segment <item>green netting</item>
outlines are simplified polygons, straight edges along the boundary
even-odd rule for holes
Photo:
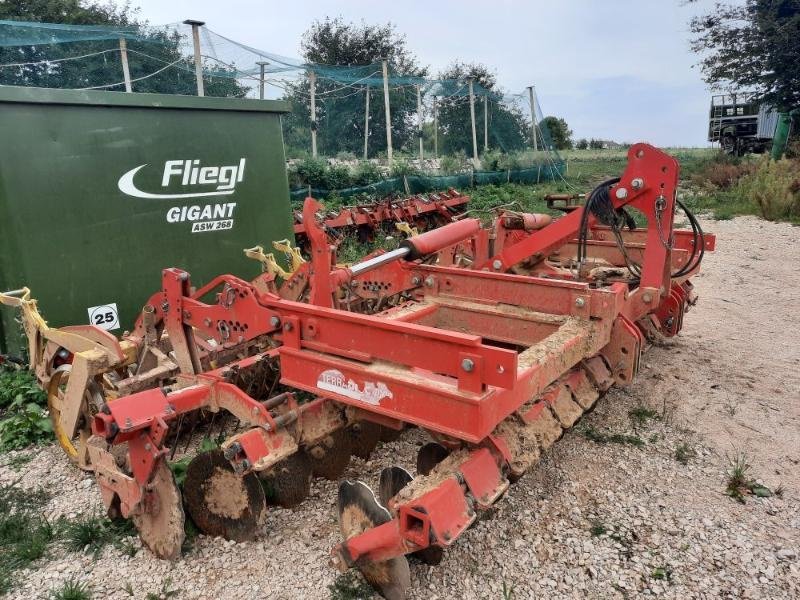
[[[464,190],[474,186],[490,184],[499,185],[505,183],[522,183],[531,184],[563,177],[564,164],[554,162],[523,169],[508,169],[504,171],[476,171],[454,175],[414,175],[384,179],[370,185],[349,187],[340,189],[328,189],[312,187],[300,187],[290,190],[290,199],[295,202],[301,201],[310,194],[316,198],[324,199],[334,195],[344,198],[366,195],[371,196],[387,196],[391,194],[417,194],[449,189]]]
[[[468,184],[510,181],[536,182],[546,176],[557,177],[564,164],[552,144],[547,127],[537,126],[535,137],[531,134],[533,122],[540,123],[543,115],[536,99],[532,102],[529,93],[509,94],[496,86],[484,87],[476,81],[419,76],[422,72],[390,58],[385,82],[382,63],[359,65],[332,65],[312,63],[262,50],[234,41],[203,26],[198,28],[205,95],[287,99],[292,110],[283,120],[285,146],[289,159],[315,153],[312,139],[316,139],[316,156],[345,160],[384,159],[388,156],[384,85],[388,88],[393,156],[413,163],[416,171],[438,173],[446,157],[472,159],[476,150],[482,162]],[[194,95],[196,89],[192,27],[185,24],[121,27],[0,21],[0,85],[9,85],[125,91],[120,40],[125,39],[132,91]],[[368,186],[375,194],[403,190],[385,178]],[[361,186],[347,186],[337,192],[344,196],[360,193]],[[499,154],[517,156],[515,160],[497,160]],[[475,132],[473,141],[471,103],[474,107]],[[315,115],[310,111],[313,84]],[[437,187],[447,187],[440,175]]]

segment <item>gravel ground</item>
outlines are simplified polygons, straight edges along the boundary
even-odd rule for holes
[[[513,598],[800,598],[800,350],[800,320],[795,316],[800,297],[800,228],[747,218],[703,224],[718,235],[718,252],[706,256],[703,274],[695,279],[701,302],[686,317],[683,334],[648,352],[638,379],[630,389],[614,389],[528,474],[449,551],[438,568],[412,563],[411,599],[503,598],[504,585]],[[108,546],[98,556],[68,552],[55,545],[48,557],[16,575],[18,585],[9,598],[39,598],[71,576],[90,583],[95,598],[131,598],[139,598],[168,589],[178,590],[174,598],[327,598],[336,574],[327,564],[328,551],[338,540],[335,512],[336,484],[318,479],[307,502],[297,510],[271,509],[260,540],[240,544],[199,536],[190,551],[175,564],[156,560],[133,537],[134,557]],[[54,495],[47,508],[49,517],[73,517],[101,510],[95,481],[70,466],[55,447],[47,447],[19,472],[0,467],[0,482],[20,477],[22,486],[46,485]],[[399,441],[381,446],[368,463],[354,458],[347,475],[375,486],[381,467],[394,463],[410,467],[423,437],[413,431]],[[753,475],[774,490],[783,487],[783,495],[737,502],[724,494],[730,457],[745,452]],[[584,433],[588,429],[640,436],[645,447],[588,441]],[[628,411],[644,404],[659,414],[641,425],[632,422]],[[684,443],[696,453],[685,465],[675,459],[676,449]]]

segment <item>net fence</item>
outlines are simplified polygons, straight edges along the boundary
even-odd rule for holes
[[[421,191],[485,183],[532,182],[560,177],[565,166],[543,121],[538,98],[529,90],[511,94],[494,84],[466,79],[439,79],[420,75],[419,70],[393,59],[362,65],[319,64],[264,51],[220,35],[204,25],[184,23],[159,26],[141,25],[124,27],[0,21],[0,85],[193,95],[199,93],[196,64],[201,64],[203,94],[207,96],[280,99],[288,103],[290,111],[282,120],[290,177],[297,194],[310,188],[325,196],[331,189],[346,197],[362,192]]]

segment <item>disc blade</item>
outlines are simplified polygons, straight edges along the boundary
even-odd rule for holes
[[[185,536],[184,524],[185,517],[181,500],[181,495],[173,475],[166,462],[162,460],[159,464],[151,481],[151,495],[144,504],[143,512],[132,517],[143,544],[153,552],[159,558],[171,560],[177,559],[180,555]]]
[[[362,482],[343,481],[339,486],[338,507],[340,528],[345,541],[369,529],[387,522],[391,519],[389,512],[379,503],[371,489]],[[410,584],[410,572],[408,562],[404,555],[381,562],[361,564],[358,568],[369,584],[387,600],[404,600],[406,590]]]
[[[385,507],[389,507],[389,500],[394,496],[414,478],[404,468],[397,466],[383,468],[380,475],[379,490],[380,503]]]
[[[348,429],[351,441],[352,454],[364,460],[368,460],[370,456],[380,439],[381,433],[381,425],[367,421],[359,421],[352,424]]]
[[[229,462],[224,457],[221,449],[199,454],[188,464],[184,486],[184,495],[187,508],[192,519],[201,531],[209,535],[218,536],[237,541],[245,541],[254,539],[266,515],[266,505],[264,491],[256,474],[250,473],[242,477],[235,473]]]
[[[311,462],[313,475],[331,480],[338,480],[345,470],[350,461],[351,451],[351,442],[346,430],[337,430],[327,437],[321,442],[307,451]]]
[[[276,504],[285,508],[291,508],[297,506],[309,495],[312,476],[312,462],[304,450],[298,450],[297,452],[281,461],[268,471],[259,474],[265,492],[265,496],[268,503]]]
[[[428,475],[435,466],[449,456],[450,451],[440,444],[436,442],[429,442],[420,448],[417,457],[417,472],[421,475]]]

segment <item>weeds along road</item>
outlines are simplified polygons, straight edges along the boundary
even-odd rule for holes
[[[701,302],[686,316],[683,334],[647,352],[635,385],[612,391],[527,474],[509,493],[447,552],[439,568],[412,563],[411,598],[630,598],[648,596],[664,598],[800,598],[800,349],[800,321],[796,314],[800,291],[800,228],[743,217],[727,221],[703,221],[703,227],[717,234],[717,252],[706,256],[703,274],[695,279]],[[328,552],[338,539],[335,511],[336,484],[316,479],[310,498],[297,510],[271,509],[261,539],[240,545],[199,535],[176,564],[155,560],[131,534],[115,533],[88,551],[73,551],[57,535],[41,558],[12,574],[10,598],[44,597],[70,579],[88,583],[94,598],[205,598],[337,599],[365,597],[357,579],[339,579],[336,591],[329,590],[337,575],[327,564]],[[42,485],[50,496],[41,509],[49,520],[79,521],[100,512],[100,499],[94,481],[71,466],[53,446],[4,456],[0,479],[30,490]],[[354,458],[346,477],[363,479],[375,488],[380,469],[393,463],[410,467],[423,436],[413,430],[399,441],[381,446],[367,463]],[[736,483],[742,502],[727,495],[731,460],[743,461],[749,464]],[[760,490],[755,481],[771,490],[772,497],[756,497],[750,490]]]

